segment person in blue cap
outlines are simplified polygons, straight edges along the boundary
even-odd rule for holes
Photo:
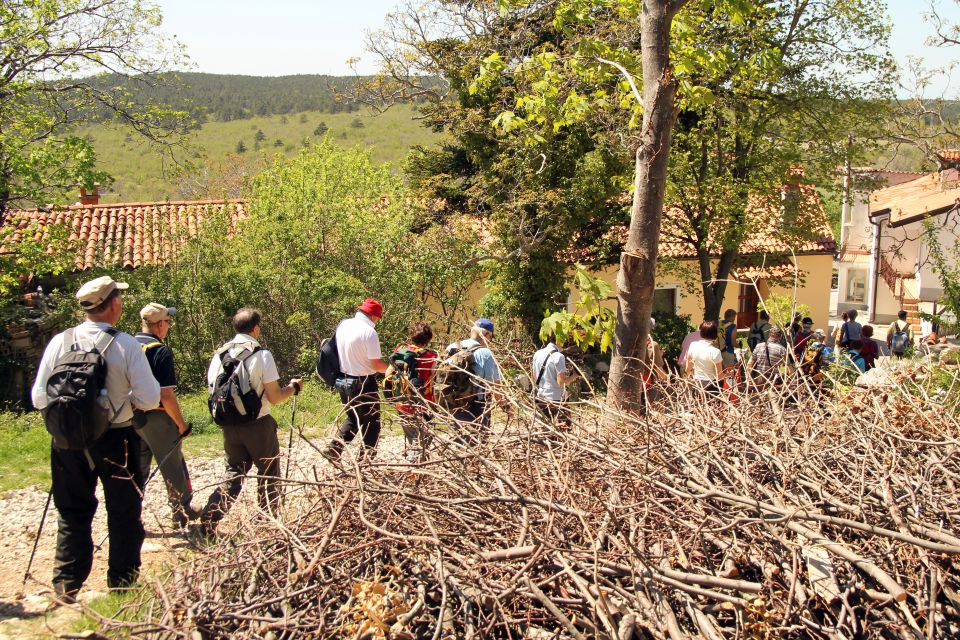
[[[470,338],[449,344],[445,353],[450,356],[464,349],[472,350],[474,382],[476,393],[469,398],[464,408],[456,411],[453,416],[455,420],[461,423],[472,423],[482,433],[489,428],[492,409],[491,398],[503,405],[504,399],[495,385],[501,378],[500,372],[492,352],[488,346],[494,335],[494,323],[488,318],[479,318],[474,322],[470,332]]]

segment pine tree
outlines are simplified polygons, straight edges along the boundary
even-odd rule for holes
[[[235,149],[236,153],[241,154],[245,153],[247,150],[247,148],[242,139],[237,144]]]
[[[313,135],[318,136],[322,136],[328,131],[328,127],[324,121],[321,121],[314,130]]]

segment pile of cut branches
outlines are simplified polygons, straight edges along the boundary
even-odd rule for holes
[[[537,419],[527,397],[515,396],[513,417],[484,435],[439,430],[429,460],[415,465],[386,459],[331,472],[327,463],[290,483],[284,517],[247,521],[154,582],[151,618],[135,624],[104,621],[137,637],[234,638],[352,637],[357,638],[668,638],[799,637],[924,638],[960,636],[960,422],[937,400],[931,400],[915,377],[885,391],[857,392],[827,402],[812,395],[751,389],[736,402],[712,401],[680,381],[644,417],[619,416],[601,405],[577,404],[571,430],[562,430]]]

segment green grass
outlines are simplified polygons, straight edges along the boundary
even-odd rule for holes
[[[50,479],[49,453],[50,447],[50,437],[46,430],[40,412],[21,414],[10,412],[0,412],[0,492],[36,485],[49,489]]]
[[[50,469],[49,465],[50,437],[46,430],[40,412],[33,411],[28,413],[0,412],[0,492],[34,486],[47,489],[50,483]],[[205,389],[183,394],[179,399],[186,420],[193,424],[193,434],[184,441],[184,449],[187,460],[198,457],[216,457],[222,454],[222,437],[220,429],[211,420],[207,407],[207,395]],[[309,380],[297,400],[296,424],[304,436],[313,439],[325,438],[331,424],[337,417],[341,407],[338,398],[317,381]],[[288,401],[270,410],[280,426],[281,446],[286,446],[292,414],[292,401]],[[393,411],[384,406],[384,435],[401,433],[398,421],[393,419]]]
[[[345,113],[306,112],[294,114],[257,117],[226,122],[215,121],[206,123],[192,135],[190,143],[194,151],[216,163],[235,151],[240,140],[248,149],[242,157],[249,161],[259,156],[269,158],[278,153],[294,155],[305,140],[314,142],[320,139],[313,133],[321,121],[328,126],[327,135],[337,144],[346,147],[361,146],[369,149],[375,162],[400,164],[413,145],[429,146],[441,137],[424,127],[415,119],[416,113],[410,105],[399,105],[378,116],[368,111]],[[178,189],[181,180],[170,172],[162,157],[140,141],[129,129],[109,126],[97,126],[80,129],[79,134],[93,139],[100,167],[115,177],[115,182],[100,202],[163,201],[181,199]],[[263,130],[265,139],[256,150],[255,136],[258,130]],[[364,124],[359,128],[352,126],[355,120]],[[181,158],[188,159],[191,154],[180,152]],[[283,141],[283,146],[274,146],[277,139]]]
[[[136,622],[145,620],[149,613],[150,600],[154,597],[151,591],[146,587],[136,587],[126,591],[112,592],[93,599],[87,604],[88,609],[99,617],[121,621]],[[79,634],[92,631],[98,631],[101,627],[98,617],[84,612],[73,624],[74,631]],[[123,634],[118,637],[132,637],[128,634]]]

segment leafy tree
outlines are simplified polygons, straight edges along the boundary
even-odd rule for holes
[[[747,237],[775,228],[779,240],[795,247],[820,234],[822,228],[813,222],[819,211],[816,191],[799,183],[810,182],[833,186],[838,165],[863,163],[867,153],[887,134],[883,127],[891,116],[887,101],[893,92],[894,65],[886,46],[889,30],[884,18],[868,0],[832,0],[818,3],[769,2],[742,21],[727,19],[720,4],[691,3],[684,29],[678,29],[678,42],[694,39],[694,54],[680,71],[689,77],[691,97],[702,93],[703,99],[685,99],[674,133],[674,148],[670,166],[667,199],[673,215],[664,222],[664,239],[688,248],[696,257],[697,267],[688,277],[701,290],[706,318],[718,320],[731,270],[747,261],[741,249]],[[704,56],[712,56],[710,63],[690,66]],[[806,175],[792,175],[801,163]],[[764,256],[767,263],[786,256]],[[693,35],[686,31],[696,25]]]
[[[304,124],[308,123],[308,119],[306,114],[302,113],[299,118],[299,123]]]
[[[365,124],[360,118],[354,118],[351,122],[350,124],[351,128],[358,129],[362,128],[366,125]]]
[[[98,168],[92,144],[70,132],[83,122],[115,120],[129,125],[161,151],[182,140],[190,123],[185,113],[156,106],[146,106],[132,97],[132,87],[156,85],[172,79],[161,74],[182,57],[176,44],[163,38],[158,29],[161,17],[158,9],[135,0],[7,0],[0,4],[0,173],[0,222],[11,204],[30,202],[57,202],[64,190],[72,191],[77,183],[91,188],[94,182],[108,184],[111,178]],[[111,72],[119,81],[108,87],[83,74]]]
[[[476,246],[473,236],[412,231],[415,207],[401,178],[373,161],[365,150],[340,148],[330,141],[303,149],[293,159],[279,156],[252,181],[247,219],[238,222],[228,213],[208,212],[195,236],[173,239],[187,229],[169,228],[173,246],[180,247],[168,267],[139,269],[131,275],[141,280],[128,291],[132,308],[156,298],[178,307],[178,327],[171,337],[185,385],[201,385],[211,352],[230,336],[229,319],[239,306],[253,305],[265,312],[264,342],[274,352],[282,371],[310,371],[319,345],[364,297],[375,296],[385,305],[385,318],[378,327],[385,345],[404,340],[411,321],[427,318],[435,323],[438,336],[451,330],[453,320],[463,316],[468,291],[479,275],[478,265],[471,262]]]
[[[323,121],[321,121],[314,130],[313,133],[314,136],[321,136],[325,134],[328,130],[327,124]]]
[[[282,115],[280,119],[280,123],[284,125],[288,124],[288,119],[286,115]]]
[[[266,137],[264,133],[261,129],[257,129],[256,133],[255,134],[254,139],[256,143],[261,143],[265,141]]]

